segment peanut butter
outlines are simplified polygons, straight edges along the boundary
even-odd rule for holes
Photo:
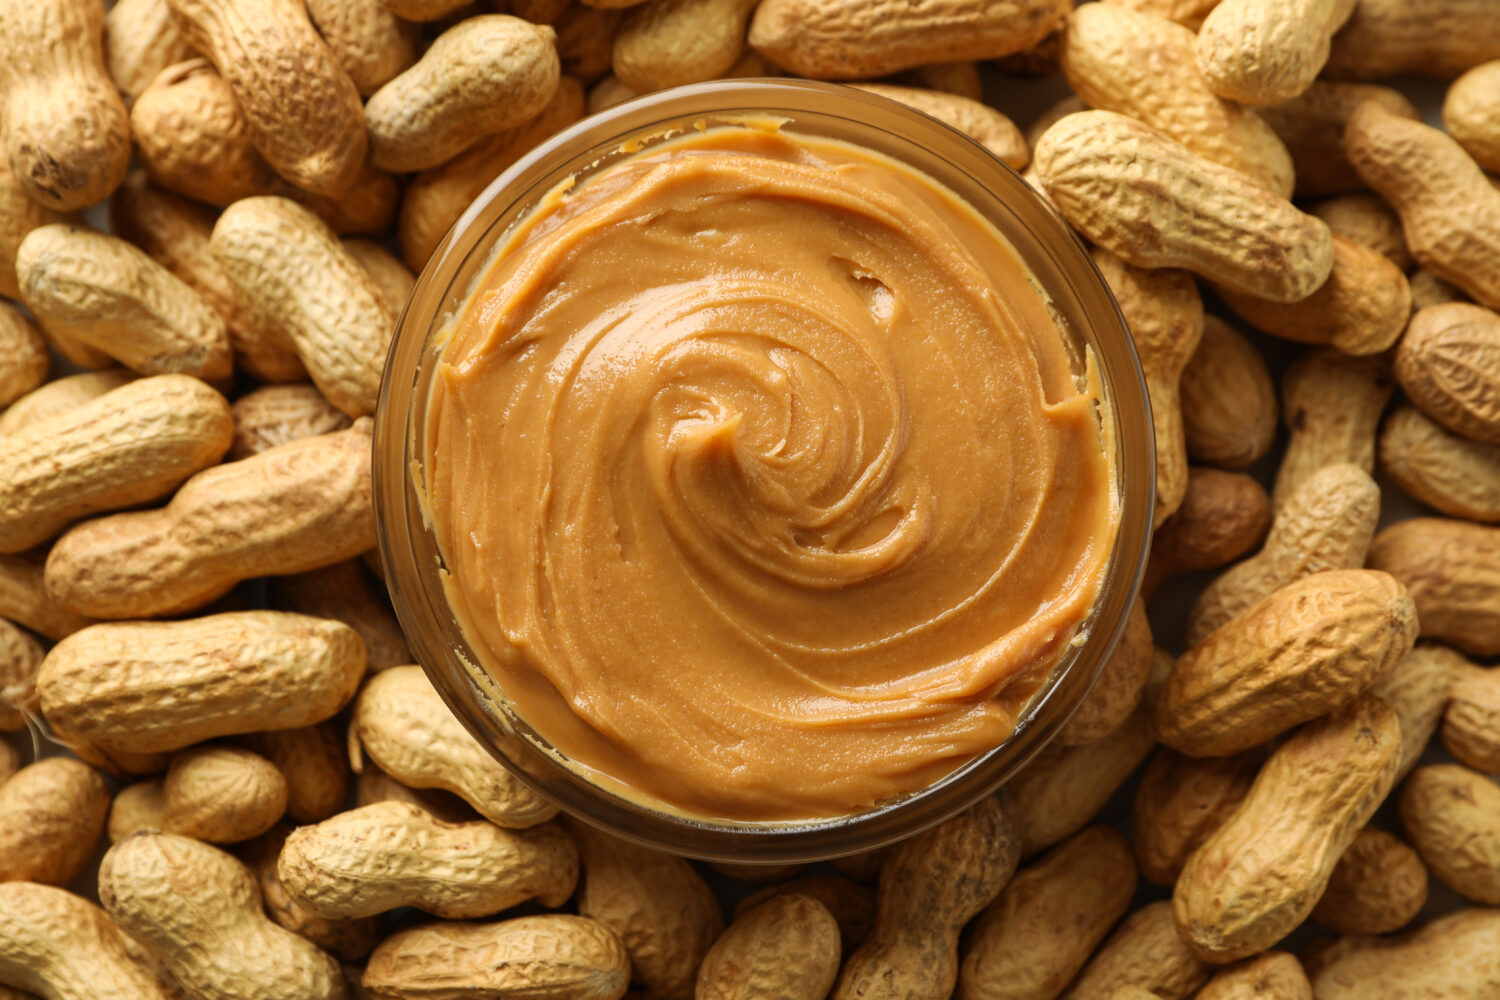
[[[1104,406],[1090,359],[1078,357],[1016,251],[986,220],[923,174],[860,147],[745,124],[695,131],[608,166],[571,190],[559,191],[506,235],[498,255],[448,329],[434,375],[422,449],[429,515],[446,565],[449,601],[483,668],[496,677],[516,713],[573,766],[610,789],[678,813],[741,821],[782,821],[842,815],[921,788],[1003,741],[1096,602],[1119,522],[1112,454],[1101,430]]]

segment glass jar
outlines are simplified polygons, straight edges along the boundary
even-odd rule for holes
[[[401,317],[387,362],[376,421],[374,476],[378,534],[391,595],[413,652],[449,706],[479,742],[528,785],[575,816],[635,842],[683,855],[734,862],[802,862],[868,850],[920,832],[966,808],[1014,775],[1057,733],[1092,686],[1120,636],[1142,574],[1149,542],[1155,479],[1154,437],[1143,374],[1116,304],[1085,249],[1049,204],[998,159],[957,131],[906,107],[850,87],[804,81],[728,79],[647,95],[588,118],[550,139],[502,174],[465,212],[426,265]],[[1074,642],[1028,704],[1011,738],[915,793],[834,819],[764,823],[711,821],[657,808],[612,792],[568,765],[510,708],[497,682],[482,668],[449,604],[442,581],[444,565],[423,498],[421,445],[438,335],[485,273],[502,234],[566,178],[578,182],[667,136],[749,116],[773,116],[786,132],[840,140],[895,158],[948,188],[989,220],[1012,245],[1048,297],[1077,357],[1094,356],[1104,396],[1102,440],[1113,450],[1120,523],[1099,595]]]

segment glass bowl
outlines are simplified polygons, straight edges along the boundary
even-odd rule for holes
[[[626,839],[680,855],[740,863],[809,861],[877,848],[935,825],[991,793],[1033,758],[1061,728],[1096,680],[1122,632],[1140,580],[1149,544],[1155,475],[1154,439],[1144,376],[1117,306],[1087,252],[1050,205],[1013,171],[964,135],[918,112],[855,88],[807,81],[731,80],[694,85],[641,97],[585,119],[553,137],[504,172],[463,214],[424,268],[399,322],[386,365],[376,418],[374,474],[378,538],[393,602],[414,655],[455,714],[482,745],[526,784],[573,815]],[[944,185],[986,217],[1011,244],[1044,290],[1079,357],[1093,353],[1104,392],[1102,439],[1113,448],[1120,523],[1098,599],[1047,681],[1030,700],[1010,738],[917,792],[838,818],[764,823],[707,820],[652,806],[609,790],[568,765],[509,706],[497,682],[481,668],[446,598],[441,576],[444,564],[423,504],[421,443],[436,337],[485,272],[501,235],[570,175],[579,181],[666,136],[749,116],[784,118],[783,131],[842,140],[894,157]]]

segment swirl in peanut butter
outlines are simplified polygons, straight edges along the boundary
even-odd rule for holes
[[[553,197],[514,231],[454,322],[434,373],[422,459],[431,517],[447,569],[449,599],[469,641],[520,717],[576,766],[611,788],[673,812],[738,821],[780,821],[846,814],[921,788],[1003,741],[1096,602],[1118,524],[1113,460],[1102,439],[1100,394],[1013,248],[964,203],[920,174],[860,147],[729,125],[676,139],[606,168],[573,191]]]

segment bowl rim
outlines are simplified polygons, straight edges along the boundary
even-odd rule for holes
[[[1048,744],[1092,687],[1117,644],[1144,572],[1155,497],[1155,447],[1144,371],[1118,306],[1082,242],[1049,203],[1012,169],[962,132],[885,97],[839,84],[772,78],[715,80],[648,94],[589,116],[552,136],[504,170],[462,214],[427,261],[398,320],[384,369],[375,422],[373,491],[378,543],[393,605],[417,661],[460,722],[491,755],[532,790],[583,821],[638,844],[706,860],[754,863],[814,861],[884,846],[947,820],[1009,780]],[[726,120],[751,115],[785,116],[792,122],[835,118],[851,131],[879,130],[883,153],[896,143],[994,197],[994,207],[1029,220],[1029,225],[1001,225],[991,210],[981,210],[1036,274],[1017,237],[1050,260],[1061,286],[1036,279],[1060,311],[1059,295],[1071,302],[1091,328],[1072,335],[1092,347],[1108,404],[1105,432],[1114,441],[1120,521],[1101,592],[1083,626],[1088,640],[1066,655],[1022,715],[1012,736],[919,791],[864,811],[827,819],[757,823],[711,821],[658,809],[608,791],[538,747],[527,727],[497,704],[498,686],[444,634],[443,610],[456,631],[435,566],[424,568],[413,538],[431,523],[413,479],[421,463],[412,450],[413,400],[424,348],[445,317],[466,302],[473,280],[458,288],[459,279],[481,275],[507,226],[562,177],[597,165],[632,140],[655,136],[697,118]]]

